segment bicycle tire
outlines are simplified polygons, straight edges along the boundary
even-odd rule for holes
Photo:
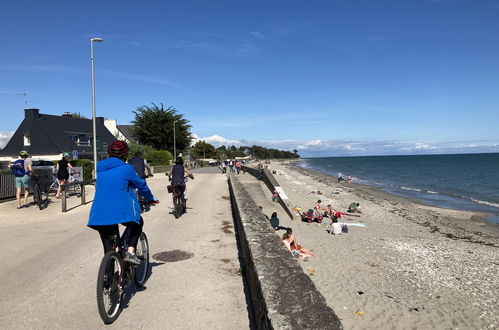
[[[122,272],[124,271],[120,256],[114,251],[109,251],[104,256],[101,262],[98,273],[96,290],[97,306],[101,318],[105,324],[111,324],[117,319],[121,312],[121,307],[123,292],[121,286]]]
[[[35,202],[38,206],[41,211],[45,206],[46,206],[48,198],[48,193],[43,191],[40,187],[38,183],[37,182],[34,186],[34,198]]]
[[[37,206],[41,209],[41,192],[39,187],[38,184],[35,184],[33,188],[34,188],[33,193],[33,197],[35,202]]]
[[[176,219],[178,219],[180,216],[180,203],[178,195],[173,197],[174,208],[173,212]]]
[[[148,240],[146,234],[142,232],[139,239],[136,250],[137,257],[141,260],[141,264],[136,267],[135,271],[135,275],[134,277],[135,283],[138,287],[142,287],[145,283],[147,279],[149,270],[149,247]]]
[[[186,203],[187,203],[185,197],[186,196],[182,196],[182,213],[186,213],[187,208]]]

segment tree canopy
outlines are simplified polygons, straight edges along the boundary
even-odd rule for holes
[[[175,123],[175,136],[177,153],[184,151],[188,148],[191,142],[192,138],[189,121],[184,118],[182,114],[179,114],[174,107],[170,106],[165,109],[162,103],[159,106],[153,103],[151,107],[147,106],[138,107],[136,111],[133,111],[135,118],[132,122],[133,126],[132,135],[142,144],[151,146],[156,149],[161,150],[167,150],[173,152],[174,145],[173,140],[174,121]]]
[[[205,158],[218,158],[218,154],[214,146],[204,141],[197,141],[193,147],[192,147],[190,152],[192,157],[196,159]]]
[[[196,159],[203,158],[212,158],[222,160],[248,156],[261,159],[286,159],[299,158],[297,150],[293,150],[293,152],[275,149],[267,148],[255,145],[250,147],[248,146],[243,146],[237,147],[233,145],[231,146],[227,146],[223,145],[215,149],[214,146],[204,141],[199,141],[191,148],[191,156]]]

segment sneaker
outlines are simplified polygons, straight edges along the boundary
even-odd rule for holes
[[[134,254],[127,252],[125,256],[124,261],[132,264],[139,265],[141,262],[139,258]]]

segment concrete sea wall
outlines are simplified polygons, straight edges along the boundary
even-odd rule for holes
[[[229,183],[230,195],[235,225],[241,247],[244,267],[243,273],[248,282],[257,329],[342,329],[341,323],[334,311],[327,305],[325,299],[315,286],[311,279],[303,271],[297,261],[284,246],[277,235],[273,234],[272,229],[267,220],[243,186],[235,176],[229,176]]]

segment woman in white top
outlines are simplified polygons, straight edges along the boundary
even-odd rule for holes
[[[335,235],[339,235],[342,234],[342,228],[341,224],[339,224],[337,219],[335,216],[332,220],[331,230],[331,234]]]

